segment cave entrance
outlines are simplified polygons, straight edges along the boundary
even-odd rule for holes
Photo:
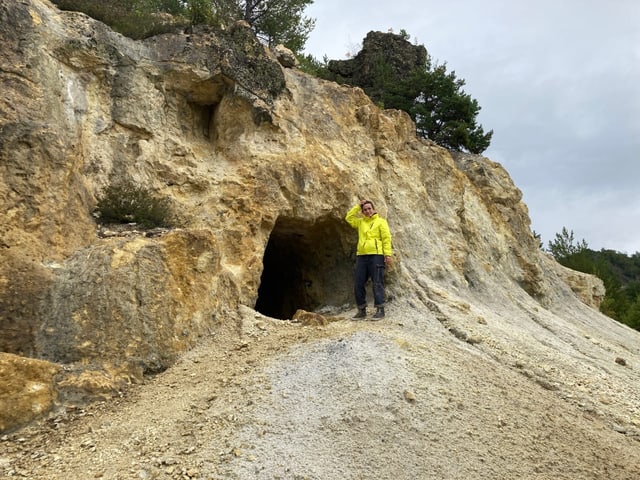
[[[255,310],[270,317],[281,319],[290,319],[298,308],[313,312],[324,307],[340,307],[350,302],[353,296],[352,275],[355,260],[354,243],[356,239],[354,231],[341,219],[327,217],[311,221],[285,217],[280,217],[276,222],[265,249],[263,260],[263,268]]]

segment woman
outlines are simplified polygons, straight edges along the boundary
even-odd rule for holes
[[[384,306],[385,302],[385,295],[384,278],[385,266],[391,264],[392,258],[391,236],[387,221],[376,213],[373,203],[369,200],[361,200],[358,204],[351,208],[346,215],[345,220],[354,228],[358,230],[357,256],[354,280],[354,287],[356,303],[358,310],[357,314],[352,318],[366,318],[366,295],[365,284],[370,277],[373,285],[374,304],[376,311],[372,318],[380,319],[385,316]]]

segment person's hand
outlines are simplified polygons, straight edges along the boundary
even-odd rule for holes
[[[393,263],[393,257],[389,256],[385,256],[384,260],[386,265],[389,266]]]

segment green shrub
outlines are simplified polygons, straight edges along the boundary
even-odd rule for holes
[[[191,23],[185,15],[185,11],[182,5],[174,0],[157,1],[143,0],[110,0],[106,1],[86,0],[52,0],[60,10],[78,11],[104,23],[120,34],[136,40],[147,38],[154,35],[171,32],[188,27]]]
[[[170,227],[173,223],[173,215],[169,199],[156,197],[147,189],[129,182],[124,182],[108,186],[99,199],[96,208],[99,223],[135,223],[147,228],[164,227]]]
[[[304,72],[322,79],[333,80],[332,74],[328,69],[328,59],[326,54],[321,62],[310,54],[306,55],[297,55],[299,63],[299,69]]]

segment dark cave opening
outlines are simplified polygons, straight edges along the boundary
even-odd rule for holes
[[[255,310],[272,318],[290,319],[298,308],[313,312],[325,306],[341,306],[351,301],[355,238],[353,230],[341,219],[326,217],[312,221],[281,216],[277,221],[271,234],[264,253],[262,273]]]

